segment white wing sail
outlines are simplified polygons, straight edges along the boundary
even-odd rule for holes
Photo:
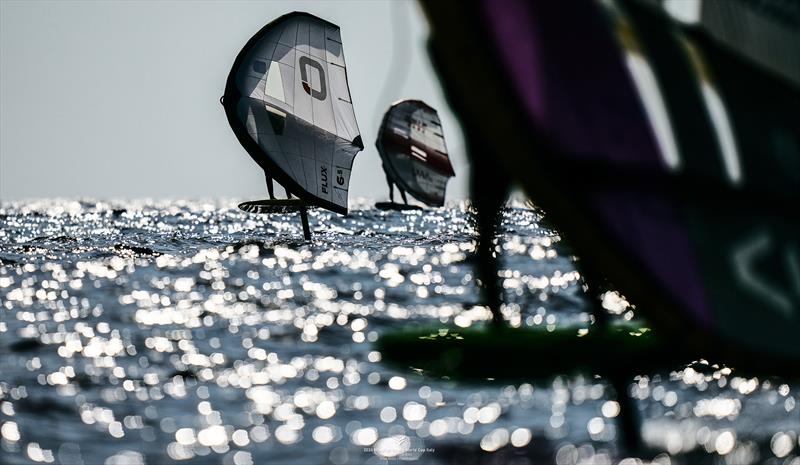
[[[363,147],[349,91],[340,30],[333,24],[309,14],[295,12],[279,18],[266,26],[248,41],[236,60],[229,76],[223,102],[232,128],[253,159],[272,177],[293,193],[309,203],[341,213],[347,213],[349,183],[354,157]]]

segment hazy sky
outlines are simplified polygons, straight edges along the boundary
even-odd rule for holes
[[[309,12],[341,26],[350,87],[360,130],[366,147],[355,159],[349,197],[386,198],[387,190],[374,142],[381,116],[391,102],[401,98],[420,98],[439,110],[456,175],[448,184],[448,200],[467,197],[467,166],[460,129],[446,104],[425,50],[427,25],[417,3],[402,1],[299,1],[285,2],[139,1],[101,2],[0,0],[0,200],[51,197],[134,198],[215,198],[220,197],[263,198],[266,192],[262,173],[235,139],[219,102],[231,64],[245,42],[266,23],[295,9]]]

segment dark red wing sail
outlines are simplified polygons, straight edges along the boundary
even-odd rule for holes
[[[444,204],[447,181],[455,175],[448,156],[440,121],[437,112],[423,102],[416,100],[405,100],[393,104],[385,114],[376,143],[385,171],[395,184],[429,206],[440,206]]]

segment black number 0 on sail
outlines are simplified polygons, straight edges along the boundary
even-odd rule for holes
[[[338,26],[306,13],[295,12],[283,16],[266,25],[248,41],[236,58],[227,80],[223,102],[228,121],[239,141],[258,165],[271,177],[305,202],[343,214],[347,213],[350,176],[354,157],[363,147],[349,91],[340,30]]]

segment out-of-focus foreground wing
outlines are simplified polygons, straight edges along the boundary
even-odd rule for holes
[[[800,359],[800,265],[800,91],[796,62],[800,54],[782,58],[755,43],[746,50],[737,49],[742,37],[770,44],[768,36],[796,38],[785,46],[788,55],[800,48],[798,12],[775,19],[761,8],[771,1],[663,2],[657,0],[479,1],[473,9],[448,1],[422,0],[432,28],[430,51],[450,103],[461,119],[470,145],[493,149],[469,154],[501,163],[551,217],[575,249],[590,275],[608,277],[665,334],[705,352],[761,364],[796,365]],[[665,6],[699,4],[709,21],[687,24],[665,10]],[[720,4],[733,5],[738,13],[706,13]],[[735,20],[747,16],[749,23]]]

